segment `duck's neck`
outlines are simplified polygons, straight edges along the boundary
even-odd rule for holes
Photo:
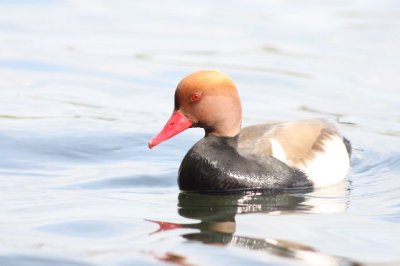
[[[206,134],[206,138],[210,140],[219,142],[220,144],[229,146],[235,149],[237,149],[239,140],[239,134],[236,135],[232,137],[224,136],[218,136],[214,134],[210,133],[211,134]]]
[[[225,137],[230,138],[237,136],[240,132],[241,128],[241,122],[240,120],[237,122],[231,123],[227,122],[223,122],[211,128],[204,128],[206,136],[211,135],[212,135],[225,138]]]
[[[228,98],[226,97],[218,98],[220,105],[219,109],[213,111],[208,113],[203,121],[207,121],[202,124],[205,130],[206,135],[211,134],[220,137],[233,137],[239,134],[241,129],[242,114],[242,110],[240,100],[238,97]]]

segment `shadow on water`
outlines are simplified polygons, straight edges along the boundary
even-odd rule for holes
[[[258,251],[263,251],[276,256],[300,260],[309,263],[318,263],[321,265],[359,265],[359,263],[350,260],[346,258],[325,254],[310,246],[286,240],[270,238],[258,238],[236,235],[236,223],[235,219],[236,215],[254,213],[284,214],[308,212],[313,207],[306,204],[307,200],[305,194],[288,192],[278,193],[254,193],[219,195],[212,195],[181,192],[178,198],[178,213],[183,217],[200,221],[197,223],[188,223],[182,224],[147,220],[159,225],[159,229],[151,234],[154,234],[174,229],[193,229],[199,232],[185,233],[181,235],[184,239],[200,242],[204,244],[213,245],[231,246]],[[175,262],[173,257],[171,257],[171,262]]]

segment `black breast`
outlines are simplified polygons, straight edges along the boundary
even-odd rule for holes
[[[238,140],[238,136],[231,138],[217,137],[210,134],[195,144],[188,152],[181,163],[178,181],[180,189],[186,191],[222,192],[238,190],[259,189],[277,189],[304,188],[311,187],[311,183],[307,179],[304,173],[297,169],[288,166],[282,162],[272,157],[249,157],[240,155],[236,149]]]

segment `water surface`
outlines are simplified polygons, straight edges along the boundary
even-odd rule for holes
[[[270,263],[274,265],[400,264],[400,77],[400,4],[396,1],[332,1],[321,4],[315,1],[221,1],[30,1],[0,1],[0,184],[0,231],[0,265],[152,265],[165,263],[211,265],[253,265]],[[333,187],[305,193],[222,195],[204,195],[180,193],[176,184],[177,170],[184,154],[202,135],[201,130],[189,130],[152,150],[147,150],[147,142],[162,126],[172,111],[174,88],[181,77],[199,69],[218,69],[230,75],[236,82],[243,101],[245,126],[268,121],[324,117],[339,121],[344,133],[352,142],[354,149],[351,174],[345,182]]]

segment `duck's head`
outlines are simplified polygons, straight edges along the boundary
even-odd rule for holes
[[[228,76],[217,71],[200,71],[187,76],[180,81],[175,92],[175,102],[173,114],[159,134],[158,134],[148,142],[149,149],[191,127],[200,127],[205,129],[206,134],[213,134],[217,136],[232,137],[236,135],[240,132],[241,122],[241,106],[240,99],[235,84]]]

